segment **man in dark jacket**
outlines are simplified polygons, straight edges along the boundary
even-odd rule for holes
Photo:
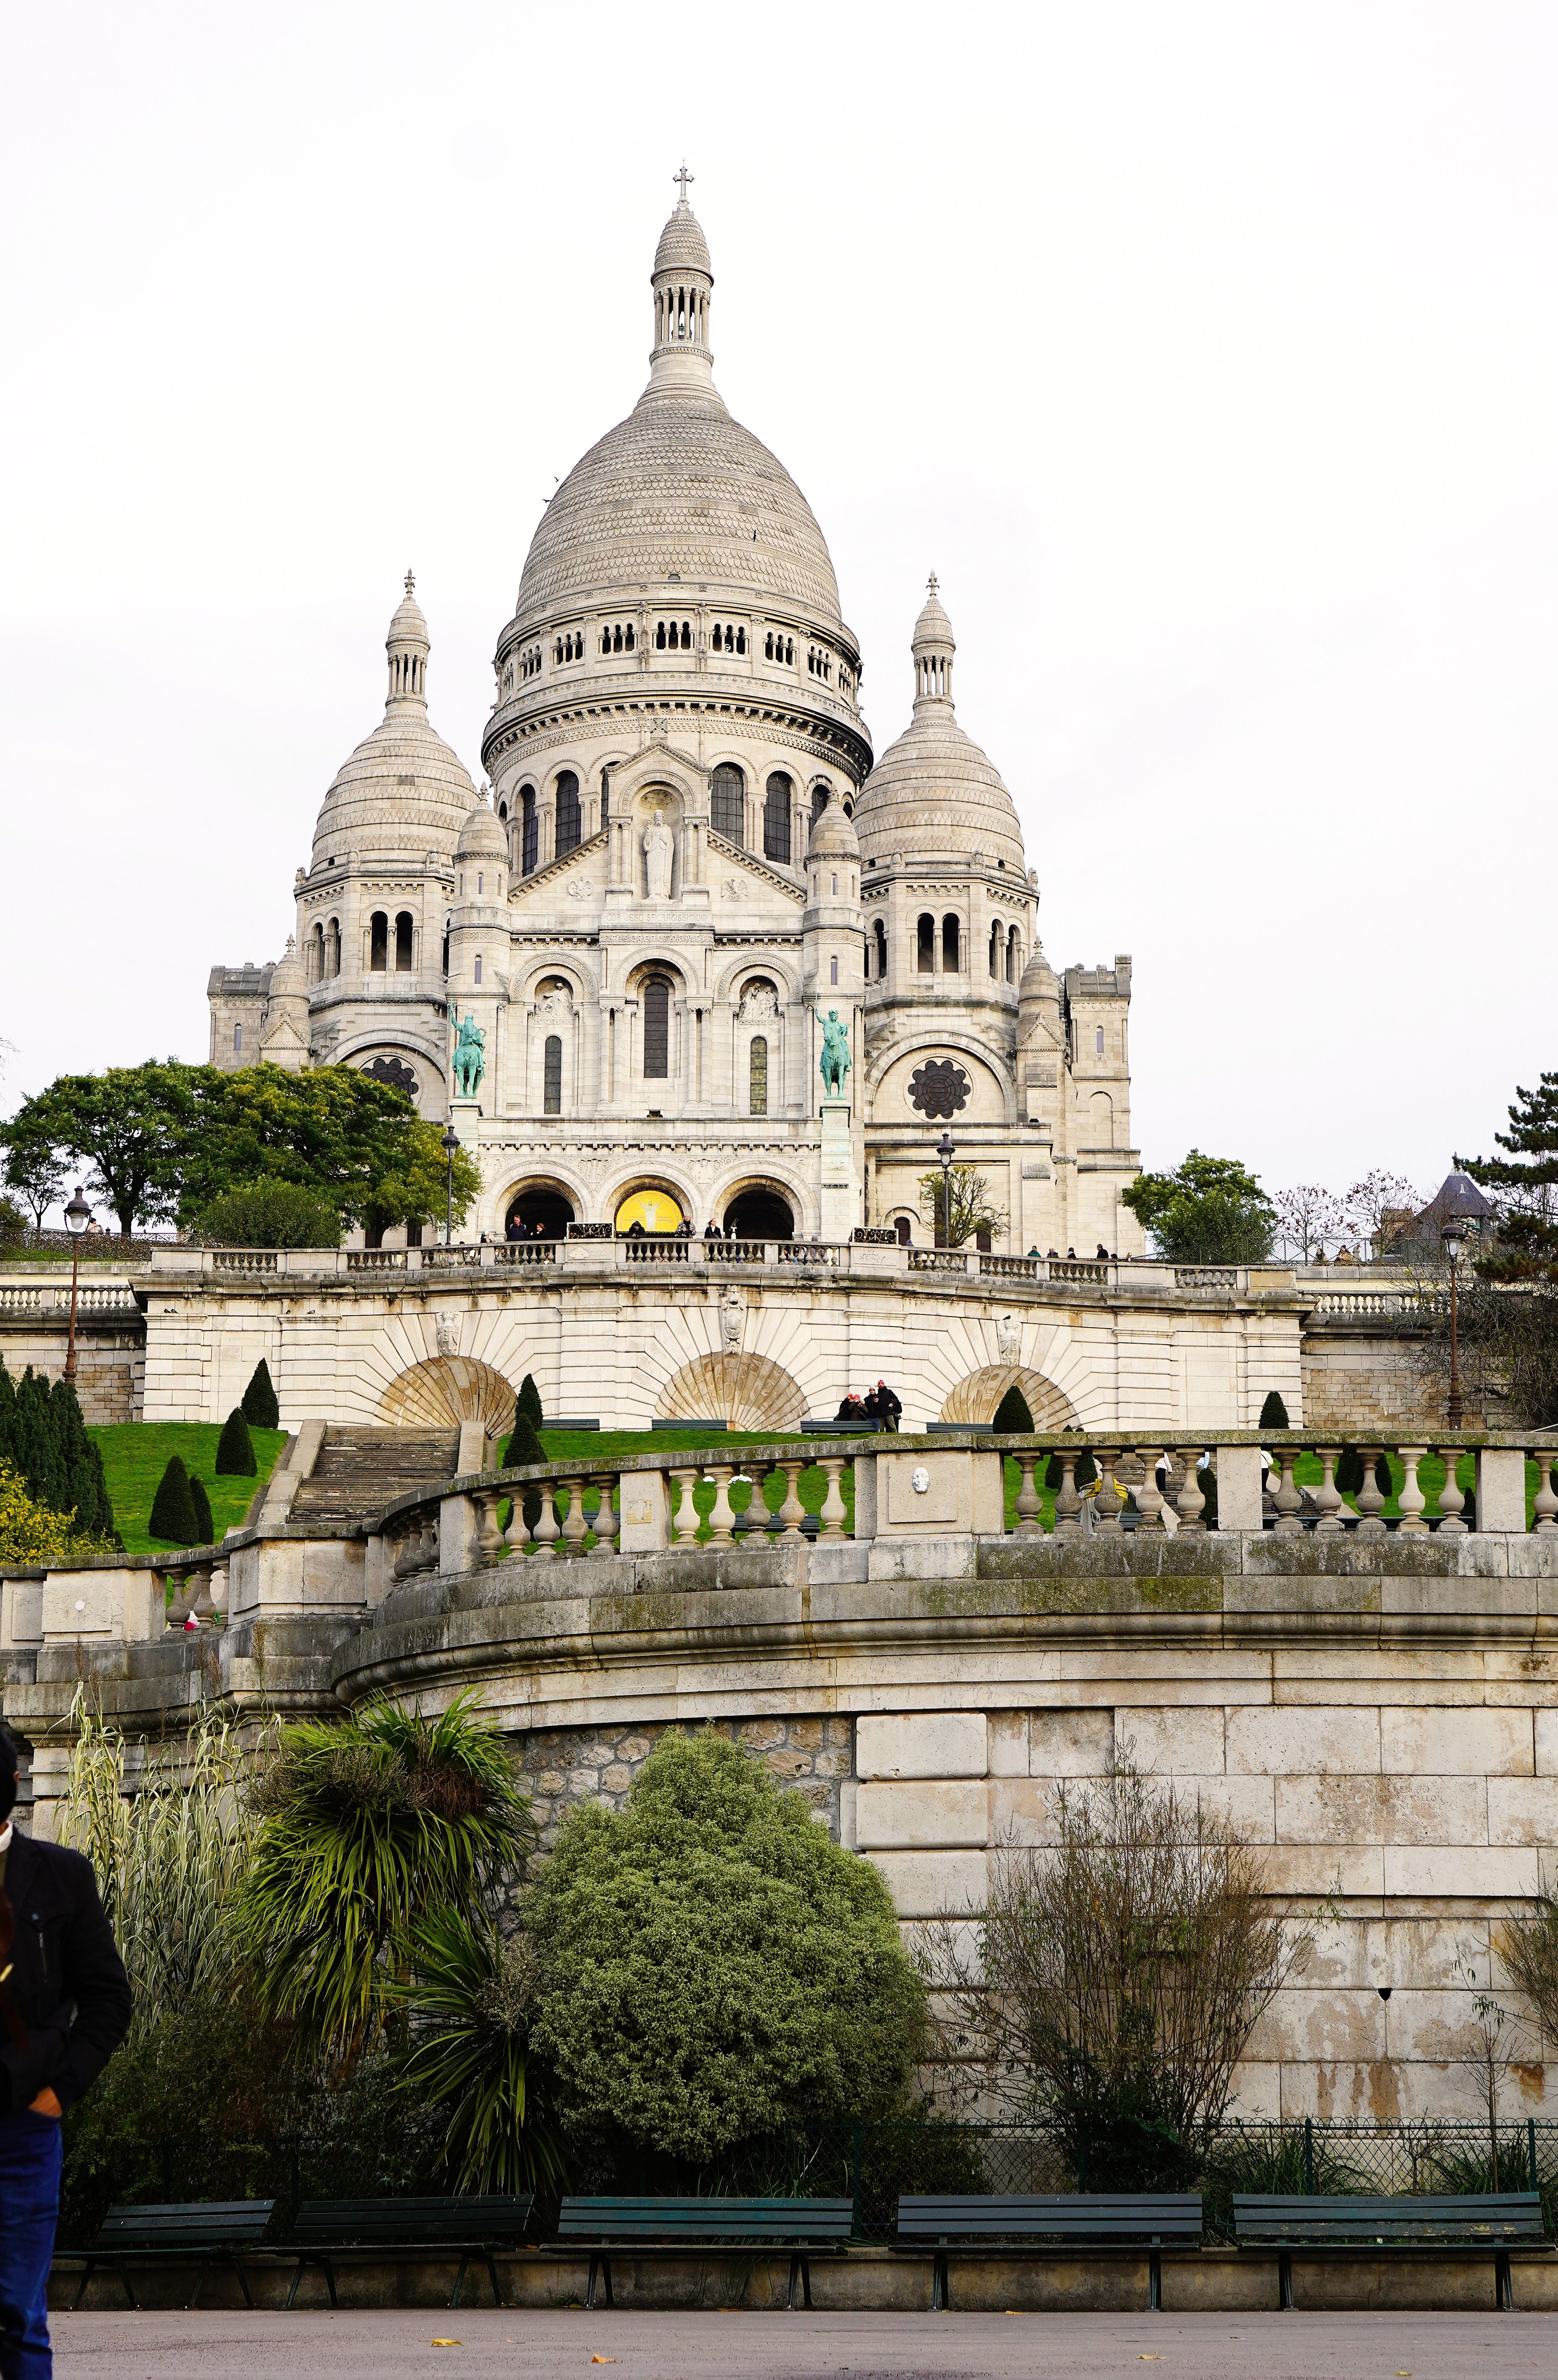
[[[19,1834],[11,1824],[18,1782],[18,1752],[8,1734],[0,1727],[0,2380],[48,2380],[53,2368],[47,2331],[47,2289],[57,2216],[62,2158],[61,2118],[94,2080],[128,2030],[132,2010],[130,1987],[102,1906],[91,1864],[77,1852]]]

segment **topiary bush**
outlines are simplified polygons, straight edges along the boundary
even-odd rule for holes
[[[148,1535],[154,1539],[182,1547],[208,1541],[200,1536],[189,1475],[181,1457],[176,1453],[170,1457],[156,1490],[148,1524]]]
[[[276,1178],[233,1188],[213,1200],[199,1217],[199,1237],[205,1245],[237,1247],[295,1248],[332,1248],[341,1245],[340,1215],[329,1200],[314,1190]]]
[[[532,1377],[527,1372],[517,1394],[516,1411],[516,1427],[521,1412],[528,1415],[534,1429],[538,1431],[542,1428],[544,1417],[542,1401]]]
[[[195,1524],[195,1535],[192,1541],[201,1545],[215,1544],[214,1524],[208,1494],[203,1483],[198,1475],[191,1475],[189,1483]]]
[[[531,2039],[555,2074],[561,2119],[581,2144],[650,2150],[700,2166],[748,2141],[832,2116],[885,2114],[902,2104],[925,2041],[925,1991],[903,1947],[887,1887],[869,1861],[838,1846],[799,1796],[782,1791],[765,1767],[723,1735],[669,1732],[642,1767],[620,1812],[594,1803],[574,1808],[522,1909],[535,1943],[542,1985]]]
[[[250,1428],[277,1429],[280,1426],[278,1399],[265,1361],[262,1357],[257,1365],[244,1393],[240,1409]]]
[[[1014,1383],[1005,1392],[997,1407],[992,1427],[1000,1432],[1031,1432],[1035,1427],[1029,1408],[1020,1387]]]
[[[544,1450],[527,1407],[521,1402],[517,1407],[515,1427],[502,1457],[502,1466],[519,1466],[546,1460]],[[533,1530],[541,1512],[541,1492],[532,1488],[523,1498],[523,1514],[527,1527]]]
[[[258,1468],[256,1455],[241,1407],[234,1407],[225,1423],[218,1444],[213,1470],[218,1476],[256,1475]]]
[[[1261,1408],[1258,1427],[1261,1430],[1285,1429],[1291,1427],[1285,1406],[1280,1392],[1273,1389],[1268,1392]]]

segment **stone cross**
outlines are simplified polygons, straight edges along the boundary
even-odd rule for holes
[[[680,186],[680,204],[687,205],[687,185],[696,177],[686,169],[685,162],[678,174],[673,176],[673,180]]]

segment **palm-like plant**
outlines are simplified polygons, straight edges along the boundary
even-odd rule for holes
[[[450,2108],[442,2157],[458,2191],[512,2191],[561,2180],[564,2163],[545,2103],[545,2084],[529,2048],[529,2026],[537,1995],[534,1952],[523,1934],[505,1941],[487,1924],[473,1925],[455,1910],[432,1914],[417,1930],[411,1980],[401,1991],[411,2020],[411,2041],[401,2058],[401,2086]]]
[[[347,2069],[380,2037],[408,1973],[416,1929],[434,1912],[482,1904],[519,1868],[535,1838],[529,1808],[495,1727],[475,1711],[467,1694],[435,1718],[389,1702],[372,1703],[342,1722],[301,1721],[286,1726],[252,1791],[261,1825],[238,1904],[237,1924],[261,2013],[289,2019],[330,2061]]]

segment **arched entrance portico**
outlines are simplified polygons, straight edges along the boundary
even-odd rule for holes
[[[478,1419],[492,1437],[513,1429],[517,1390],[493,1366],[470,1357],[440,1355],[412,1366],[389,1383],[381,1399],[380,1416],[386,1424],[408,1428],[445,1427]]]
[[[1019,1387],[1031,1415],[1036,1432],[1054,1432],[1079,1426],[1079,1416],[1065,1393],[1035,1370],[1015,1364],[985,1366],[966,1376],[955,1385],[943,1402],[940,1420],[950,1423],[990,1423],[1008,1388]]]

